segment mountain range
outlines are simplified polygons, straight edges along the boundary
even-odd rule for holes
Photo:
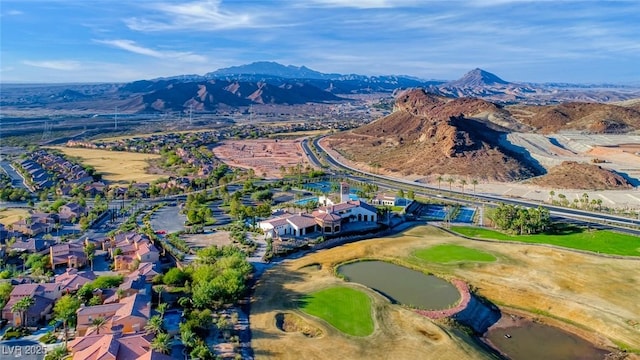
[[[450,98],[475,97],[500,103],[551,104],[568,101],[593,102],[621,101],[640,97],[640,89],[631,87],[615,88],[608,86],[579,86],[519,83],[506,81],[494,74],[478,68],[471,71],[455,81],[425,80],[403,75],[369,76],[354,74],[323,73],[301,66],[284,65],[274,62],[256,62],[250,64],[224,68],[202,75],[181,75],[165,78],[135,81],[127,84],[69,85],[41,86],[17,85],[13,87],[3,84],[0,105],[6,107],[47,107],[65,109],[77,108],[103,110],[118,106],[120,110],[128,112],[183,111],[190,109],[201,111],[213,111],[221,106],[240,107],[256,104],[284,104],[291,105],[318,102],[343,101],[346,94],[389,93],[410,88],[425,88],[429,93]]]

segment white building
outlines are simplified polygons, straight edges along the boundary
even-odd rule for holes
[[[323,234],[336,234],[341,232],[343,224],[347,222],[362,222],[377,223],[377,212],[375,208],[370,205],[360,201],[348,201],[343,203],[321,207],[311,214],[287,214],[271,219],[260,221],[259,226],[268,238],[275,238],[283,236],[290,236],[294,237],[303,236],[313,232],[319,232]]]

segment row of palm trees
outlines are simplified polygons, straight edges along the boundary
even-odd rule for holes
[[[441,182],[445,181],[450,184],[449,185],[449,189],[451,192],[452,188],[452,184],[456,182],[456,178],[450,177],[446,178],[442,176],[438,176],[436,179],[438,182],[438,189],[442,188],[441,187]],[[458,181],[461,187],[463,194],[465,190],[465,186],[469,184],[469,182],[465,179],[459,179]],[[477,179],[472,179],[470,182],[471,185],[473,185],[473,191],[475,194],[476,186],[479,183]]]

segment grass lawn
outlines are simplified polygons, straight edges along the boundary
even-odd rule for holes
[[[96,149],[53,147],[68,156],[80,158],[82,163],[93,166],[98,173],[102,174],[105,181],[127,184],[131,181],[142,182],[151,182],[161,177],[161,175],[147,173],[146,169],[149,165],[148,161],[154,159],[159,159],[161,155],[138,153],[113,151]]]
[[[26,218],[30,215],[28,209],[22,208],[0,208],[0,223],[6,226],[18,221],[22,218]]]
[[[349,335],[358,336],[368,336],[374,331],[374,325],[371,313],[371,301],[368,295],[360,291],[345,287],[335,287],[312,293],[306,296],[301,300],[300,305],[301,310],[311,315],[316,316],[326,321],[339,330]]]
[[[511,235],[492,230],[480,228],[464,226],[452,226],[451,230],[466,236],[479,238],[516,241],[528,243],[536,243],[549,244],[569,248],[589,251],[606,254],[632,256],[640,256],[640,237],[604,230],[588,230],[583,228],[573,227],[566,227],[564,232],[547,234],[523,235]]]
[[[443,244],[427,248],[418,250],[413,253],[413,255],[420,259],[431,262],[440,263],[465,262],[491,262],[497,259],[491,254],[474,249],[452,244]]]

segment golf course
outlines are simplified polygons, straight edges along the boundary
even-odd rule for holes
[[[496,358],[480,346],[471,336],[449,320],[431,320],[402,305],[394,304],[382,294],[357,283],[349,282],[337,275],[336,269],[342,264],[363,259],[387,261],[426,273],[433,273],[445,279],[462,279],[479,295],[506,311],[515,312],[537,322],[552,325],[580,336],[602,349],[613,351],[624,349],[632,352],[640,350],[640,305],[637,301],[637,286],[640,282],[640,260],[612,258],[587,253],[522,243],[506,243],[469,240],[430,226],[418,226],[396,235],[378,239],[366,240],[312,253],[297,259],[287,260],[269,269],[258,282],[252,301],[251,324],[256,358],[311,359],[338,359],[359,358],[382,359],[410,359],[423,358],[425,353],[437,359],[475,359]],[[276,326],[276,316],[283,313],[293,313],[310,326],[318,329],[319,336],[307,336],[299,332],[286,332]]]

